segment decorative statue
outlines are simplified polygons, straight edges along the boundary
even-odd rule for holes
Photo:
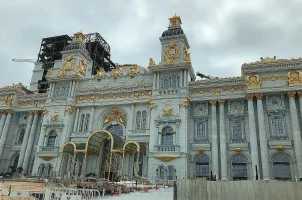
[[[67,70],[72,70],[74,69],[75,59],[74,57],[70,56],[68,56],[64,61],[62,69]]]
[[[78,160],[80,159],[77,159],[75,165],[75,174],[77,177],[79,173],[81,168],[82,163]]]
[[[149,67],[155,66],[156,64],[154,60],[152,59],[154,58],[149,58]]]
[[[5,97],[4,101],[3,106],[12,106],[13,97],[15,97],[13,95],[9,95]]]
[[[78,72],[83,76],[87,75],[86,74],[87,66],[87,62],[86,61],[81,59],[79,62],[79,64],[77,68]]]
[[[96,75],[96,78],[100,80],[102,78],[106,75],[106,73],[104,69],[102,68],[100,68],[100,71],[99,69]]]

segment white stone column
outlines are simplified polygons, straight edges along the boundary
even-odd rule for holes
[[[160,87],[160,75],[158,71],[157,73],[157,88],[159,91]]]
[[[74,123],[73,132],[76,132],[77,131],[77,127],[79,115],[79,107],[76,107],[76,114]]]
[[[162,141],[162,133],[159,133],[159,130],[158,133],[158,145],[161,145]]]
[[[131,120],[132,123],[130,123],[130,127],[129,127],[131,131],[132,129],[132,133],[134,133],[135,127],[134,129],[134,124],[136,120],[134,119],[136,119],[135,116],[135,112],[134,107],[135,109],[135,103],[132,103],[131,108],[131,113],[132,117],[131,115],[132,122]]]
[[[179,87],[182,88],[183,88],[183,70],[181,70],[180,73],[180,78],[179,81],[180,79]]]
[[[48,92],[48,98],[52,97],[51,96],[53,85],[51,82]]]
[[[29,112],[29,117],[28,119],[26,128],[23,141],[18,162],[18,167],[22,167],[23,165],[24,158],[26,149],[28,144],[28,140],[33,119],[33,112]]]
[[[252,166],[252,170],[253,178],[255,181],[256,177],[256,165],[259,173],[259,164],[258,149],[256,131],[255,119],[254,112],[254,107],[253,102],[254,94],[248,94],[246,97],[246,98],[248,102],[248,110],[249,126],[250,142],[251,154]],[[259,175],[258,176],[259,178]]]
[[[90,120],[89,124],[90,122],[89,127],[89,132],[92,132],[92,125],[94,113],[95,106],[92,106],[91,111],[91,115]]]
[[[39,138],[38,145],[38,151],[41,151],[41,147],[45,146],[44,145],[45,138],[46,136],[47,128],[43,128],[41,131]]]
[[[267,136],[265,124],[264,115],[263,104],[262,100],[263,98],[263,94],[255,94],[255,95],[257,99],[257,108],[258,118],[259,134],[260,144],[261,160],[262,168],[263,180],[268,180],[270,179],[269,166],[268,149],[267,144]]]
[[[300,130],[299,125],[297,110],[295,102],[295,96],[296,92],[288,92],[287,94],[289,99],[290,115],[294,141],[294,145],[296,157],[297,164],[298,170],[298,179],[301,179],[302,177],[302,149],[301,134]]]
[[[187,74],[187,70],[184,70],[184,88],[187,88],[187,77],[188,79]]]
[[[156,88],[156,73],[153,73],[153,90],[157,89]]]
[[[6,113],[3,113],[1,118],[0,127],[0,135],[1,137],[2,133],[4,125],[7,115]]]
[[[30,160],[31,153],[32,155],[32,150],[34,145],[34,141],[36,130],[39,114],[38,112],[35,112],[34,115],[33,123],[31,129],[28,141],[27,148],[26,148],[24,160],[23,165],[22,167],[24,172],[26,173],[28,169],[28,165]]]
[[[224,106],[225,100],[223,99],[219,99],[221,100],[218,100],[220,106],[219,109],[220,113],[219,117],[220,123],[220,129],[219,127],[220,133],[220,144],[221,166],[221,180],[228,180],[227,165],[227,147],[225,129],[225,123]]]
[[[302,120],[302,91],[298,91],[297,93],[299,97],[300,113],[301,117]],[[0,133],[1,133],[1,132],[0,131]]]
[[[53,97],[54,92],[55,88],[55,83],[52,83],[51,97]]]
[[[11,121],[12,114],[13,112],[9,110],[10,111],[5,111],[7,112],[7,116],[5,122],[3,130],[0,141],[0,163],[1,161],[6,141],[9,130],[9,128]]]
[[[71,97],[72,91],[73,81],[70,81],[69,90],[68,97]]]
[[[219,175],[218,160],[218,145],[217,128],[216,111],[216,106],[217,100],[210,100],[211,108],[211,117],[212,135],[211,149],[212,159],[212,167],[213,175],[216,176],[217,179],[219,179]]]

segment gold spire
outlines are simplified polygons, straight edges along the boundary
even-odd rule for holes
[[[173,17],[169,18],[170,23],[169,26],[174,26],[181,25],[182,24],[181,19],[180,17],[176,15],[176,12],[175,15]]]
[[[85,38],[86,38],[82,31],[82,28],[81,30],[74,34],[73,42],[74,41],[79,41],[83,43],[85,43]]]

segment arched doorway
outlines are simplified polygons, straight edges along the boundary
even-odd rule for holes
[[[274,178],[277,180],[289,180],[293,178],[291,176],[290,161],[286,154],[280,153],[276,154],[272,157],[273,168],[274,172]]]
[[[236,155],[234,155],[232,159],[232,174],[233,180],[246,180],[248,179],[247,162],[248,161],[246,157],[242,155],[238,154]]]

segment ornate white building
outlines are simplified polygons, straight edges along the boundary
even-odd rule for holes
[[[222,180],[255,179],[257,175],[262,179],[302,179],[301,111],[302,105],[302,59],[289,59],[263,58],[259,61],[242,65],[242,76],[229,78],[215,78],[197,81],[188,51],[190,47],[186,36],[181,28],[181,20],[177,15],[170,19],[170,25],[160,38],[162,48],[160,61],[156,64],[150,57],[149,66],[144,68],[137,65],[119,66],[106,72],[101,68],[96,75],[92,75],[92,60],[85,46],[85,35],[79,31],[61,53],[63,59],[55,61],[54,67],[47,71],[46,78],[50,86],[46,93],[37,93],[38,81],[44,72],[40,62],[35,64],[29,91],[21,84],[0,88],[1,113],[0,130],[0,172],[6,172],[10,166],[23,168],[23,172],[49,177],[53,171],[58,175],[98,176],[112,179],[121,175],[129,177],[136,175],[148,177],[151,181],[170,180],[177,178],[199,177],[212,175]]]

